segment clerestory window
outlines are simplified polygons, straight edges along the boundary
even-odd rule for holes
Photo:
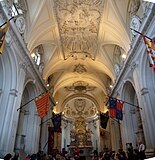
[[[22,15],[23,14],[23,10],[19,7],[21,5],[18,4],[18,0],[14,0],[13,4],[12,2],[11,11],[11,15],[15,17],[19,15]]]
[[[39,66],[41,62],[41,60],[43,53],[43,49],[42,45],[40,45],[36,47],[32,52],[31,56],[33,59],[36,65]]]

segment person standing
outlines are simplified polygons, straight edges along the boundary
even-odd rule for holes
[[[77,160],[81,157],[79,157],[80,151],[80,149],[76,146],[73,151],[74,155],[74,159]]]
[[[127,143],[126,146],[127,146],[127,150],[128,160],[133,160],[133,148],[132,143]]]
[[[144,160],[146,158],[145,151],[146,148],[144,144],[143,144],[140,140],[138,149],[139,153],[139,156],[140,160]]]
[[[4,160],[11,160],[12,156],[9,152],[8,154],[5,155]]]
[[[19,153],[15,153],[14,158],[13,156],[12,160],[18,160],[19,158]]]

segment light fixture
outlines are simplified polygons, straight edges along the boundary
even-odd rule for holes
[[[155,3],[155,0],[142,0],[145,1]]]
[[[122,58],[125,59],[126,59],[126,54],[122,54]]]
[[[108,87],[112,88],[114,86],[111,85]]]
[[[48,87],[49,87],[49,84],[45,85]]]
[[[58,104],[57,100],[56,103],[57,104]]]

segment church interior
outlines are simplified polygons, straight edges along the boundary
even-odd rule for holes
[[[138,149],[140,141],[145,147],[144,151],[147,158],[155,156],[155,111],[154,107],[155,99],[155,3],[144,0],[0,0],[0,115],[1,119],[0,124],[0,158],[2,158],[8,153],[13,154],[18,153],[21,160],[27,155],[37,154],[40,150],[40,152],[52,155],[59,151],[64,151],[69,156],[74,156],[75,152],[79,150],[78,156],[84,160],[89,160],[93,159],[94,153],[103,153],[109,151],[116,153],[122,150],[129,156],[128,150],[132,145],[132,149]]]

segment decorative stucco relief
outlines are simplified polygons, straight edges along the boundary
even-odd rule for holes
[[[128,12],[130,16],[131,17],[135,15],[136,15],[137,12],[140,6],[140,0],[131,0],[128,8]]]
[[[70,86],[63,87],[68,91],[73,91],[75,93],[85,93],[89,91],[94,91],[96,87],[95,86],[91,86],[87,83],[83,81],[78,81],[74,83]]]
[[[104,1],[102,0],[55,0],[55,10],[58,23],[61,40],[62,44],[62,48],[65,58],[66,59],[70,57],[74,57],[76,59],[84,59],[88,57],[93,59],[94,58],[97,51],[98,45],[97,35],[98,36],[99,25],[103,8]]]
[[[76,98],[78,99],[75,99],[69,102],[68,103],[65,107],[64,110],[64,115],[67,117],[74,119],[80,116],[87,118],[91,117],[95,115],[96,115],[97,111],[97,109],[95,105],[90,101],[86,99],[80,98]]]
[[[77,72],[77,73],[81,74],[88,71],[85,69],[87,68],[83,67],[85,66],[79,63],[78,65],[75,65],[75,67],[73,71],[73,72]]]

